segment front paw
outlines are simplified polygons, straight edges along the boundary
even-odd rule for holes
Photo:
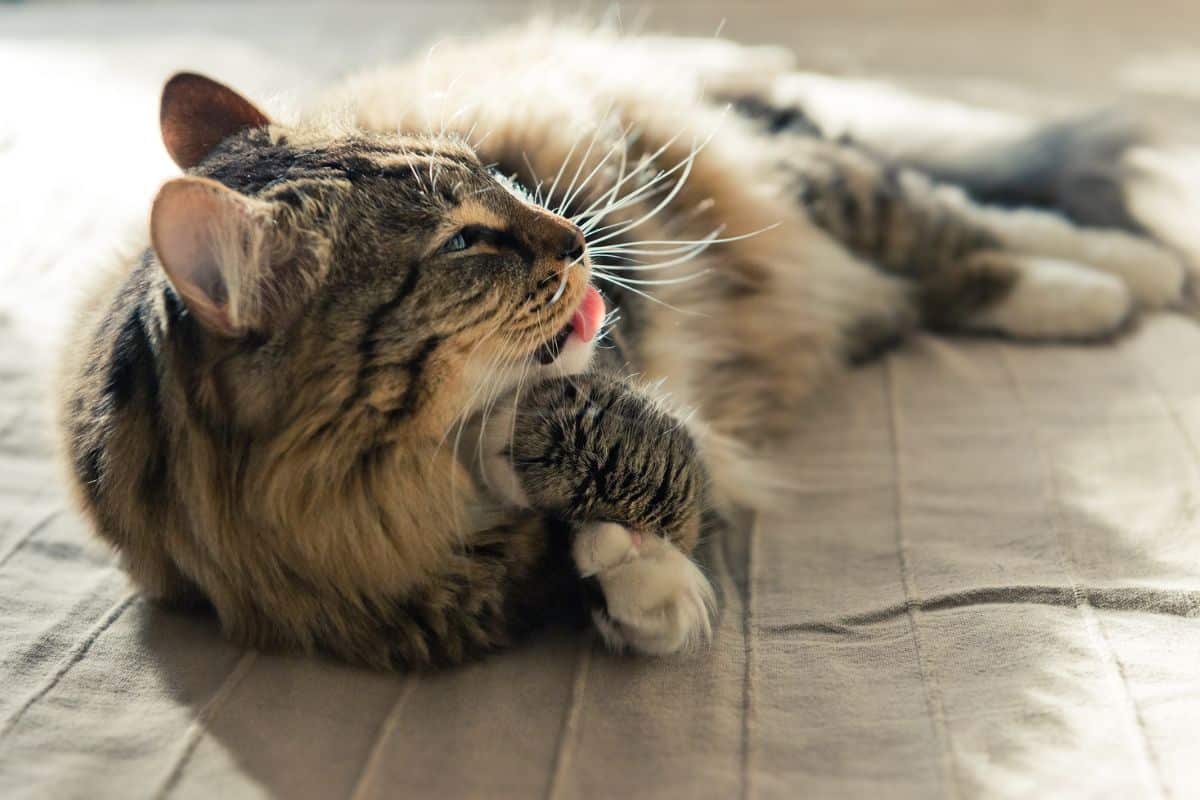
[[[574,539],[573,556],[580,575],[597,579],[604,594],[605,607],[593,610],[593,621],[608,645],[615,650],[629,649],[652,655],[665,655],[693,650],[711,639],[716,603],[712,587],[695,563],[670,542],[660,536],[635,532],[618,523],[600,522],[583,525]]]
[[[501,417],[489,427],[489,437],[496,437],[490,448],[485,478],[495,493],[516,505],[530,507],[580,525],[604,519],[618,521],[631,530],[660,534],[689,551],[696,539],[707,480],[695,446],[683,423],[623,381],[599,375],[586,375],[547,381],[530,389],[523,395],[516,416]]]

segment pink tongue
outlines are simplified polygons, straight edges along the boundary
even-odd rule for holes
[[[585,295],[579,307],[575,312],[571,322],[573,330],[573,335],[577,335],[584,341],[590,341],[595,335],[603,319],[605,312],[605,306],[604,301],[599,292],[593,285],[589,284]]]

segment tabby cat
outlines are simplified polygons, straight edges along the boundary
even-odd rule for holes
[[[1110,168],[1130,140],[1094,120],[1050,129],[977,132],[969,115],[950,123],[940,143],[930,139],[946,108],[910,97],[883,129],[871,127],[870,99],[843,113],[827,80],[790,73],[775,51],[532,25],[483,42],[445,43],[413,63],[356,77],[289,122],[275,120],[227,87],[195,74],[177,74],[164,88],[160,121],[166,149],[185,174],[166,183],[153,201],[147,246],[89,293],[63,364],[61,432],[81,506],[147,595],[178,606],[212,606],[227,636],[245,645],[327,652],[354,662],[395,670],[456,662],[503,646],[552,617],[591,619],[611,646],[661,655],[686,650],[710,637],[715,595],[690,555],[710,509],[755,501],[753,466],[771,441],[787,433],[803,401],[828,373],[921,326],[1034,339],[1089,339],[1117,332],[1136,309],[1177,299],[1186,274],[1172,253],[1134,234]],[[984,205],[990,199],[1058,205],[1065,213]],[[905,153],[904,126],[931,140]],[[846,84],[846,98],[875,91]]]

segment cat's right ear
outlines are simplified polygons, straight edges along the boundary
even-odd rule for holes
[[[177,73],[165,84],[160,105],[160,122],[162,137],[168,152],[177,165],[186,170],[199,163],[226,137],[245,129],[264,127],[270,124],[269,118],[252,103],[225,85],[195,73]]]
[[[193,316],[208,330],[221,336],[233,338],[270,324],[262,304],[262,290],[272,268],[273,238],[277,231],[270,204],[243,195],[207,178],[183,177],[166,182],[159,191],[152,208],[150,223],[152,245],[169,280]]]

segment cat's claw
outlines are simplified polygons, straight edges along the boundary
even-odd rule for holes
[[[667,655],[691,650],[709,641],[712,636],[712,621],[716,607],[715,596],[711,586],[696,564],[670,542],[656,535],[640,534],[610,521],[586,525],[576,536],[573,553],[577,568],[584,577],[596,576],[604,593],[606,608],[593,611],[593,621],[608,645],[615,650],[629,649],[653,655]]]

